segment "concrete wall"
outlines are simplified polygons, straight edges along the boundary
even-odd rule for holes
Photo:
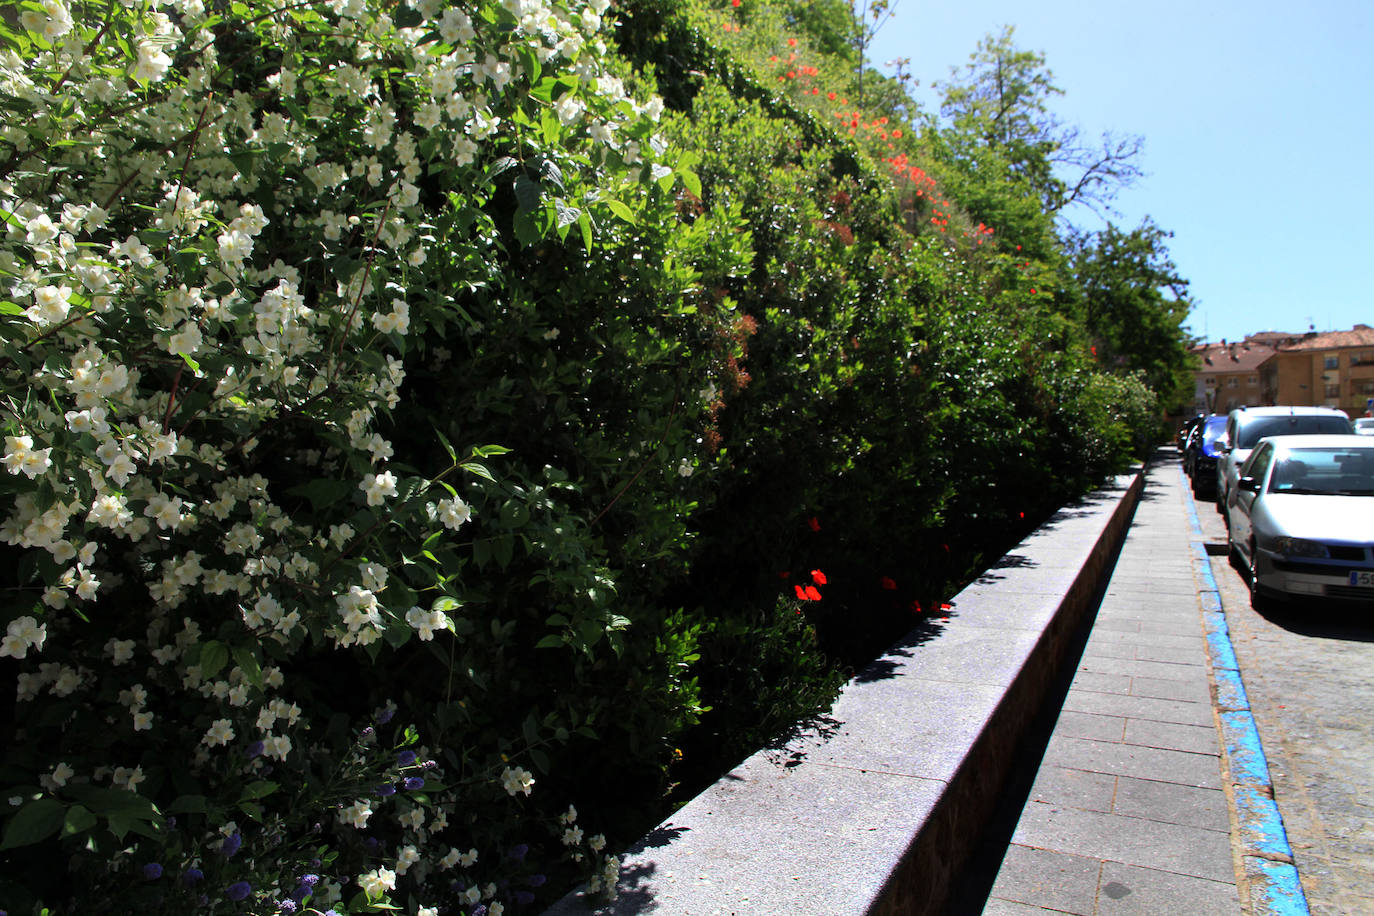
[[[587,914],[702,916],[709,914],[925,914],[938,912],[993,809],[1016,749],[1085,617],[1092,611],[1138,500],[1144,476],[1134,472],[1077,504],[1064,508],[953,599],[947,620],[930,619],[849,682],[831,712],[789,742],[754,754],[650,832],[623,855],[618,900],[595,907],[574,892],[546,912],[552,916]]]

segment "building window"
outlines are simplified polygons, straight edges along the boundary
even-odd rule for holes
[[[1358,353],[1352,353],[1350,356],[1350,366],[1356,366],[1374,364],[1374,351],[1363,351]]]
[[[1257,387],[1259,384],[1259,375],[1251,375],[1247,377],[1247,387]]]
[[[1339,384],[1325,384],[1325,397],[1329,399],[1332,398],[1338,398],[1340,388]]]
[[[1227,388],[1238,388],[1238,378],[1234,376],[1227,378]]]
[[[1358,394],[1367,395],[1374,395],[1374,380],[1360,380],[1355,383]]]
[[[1324,361],[1324,370],[1333,370],[1338,368],[1338,355],[1333,354],[1325,356]]]

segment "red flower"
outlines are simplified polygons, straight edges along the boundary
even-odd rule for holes
[[[820,601],[822,597],[818,589],[813,585],[808,585],[805,589],[805,595],[807,600]]]
[[[794,588],[797,599],[803,601],[808,600],[807,594],[801,585],[796,585]]]
[[[778,573],[779,577],[785,580],[786,579],[790,578],[790,571],[782,571]]]
[[[732,6],[738,8],[741,4],[741,0],[732,0]]]
[[[883,576],[880,581],[881,587],[886,590],[896,590],[897,586],[896,582],[888,576]]]
[[[918,614],[922,613],[922,607],[918,599],[911,602],[910,609],[913,614]]]
[[[818,532],[821,527],[817,517],[812,516],[807,523],[811,531]]]
[[[790,38],[786,41],[789,47],[796,47],[798,43],[797,38]]]
[[[816,585],[827,585],[827,578],[821,570],[812,570],[811,575]]]

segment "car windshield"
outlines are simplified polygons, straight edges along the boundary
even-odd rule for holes
[[[1309,448],[1290,450],[1278,457],[1270,477],[1269,492],[1293,494],[1374,496],[1374,449],[1331,448]]]
[[[1244,449],[1252,449],[1260,439],[1269,436],[1276,436],[1300,434],[1349,434],[1352,429],[1350,422],[1342,417],[1333,415],[1290,415],[1271,417],[1258,417],[1245,424],[1238,433],[1236,447]]]
[[[1203,429],[1202,444],[1202,452],[1211,457],[1216,457],[1215,443],[1225,435],[1226,423],[1226,417],[1209,418]]]

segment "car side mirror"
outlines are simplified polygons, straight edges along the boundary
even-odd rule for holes
[[[1258,493],[1260,489],[1260,480],[1252,476],[1246,476],[1239,478],[1237,485],[1238,489],[1244,491],[1254,493]]]

